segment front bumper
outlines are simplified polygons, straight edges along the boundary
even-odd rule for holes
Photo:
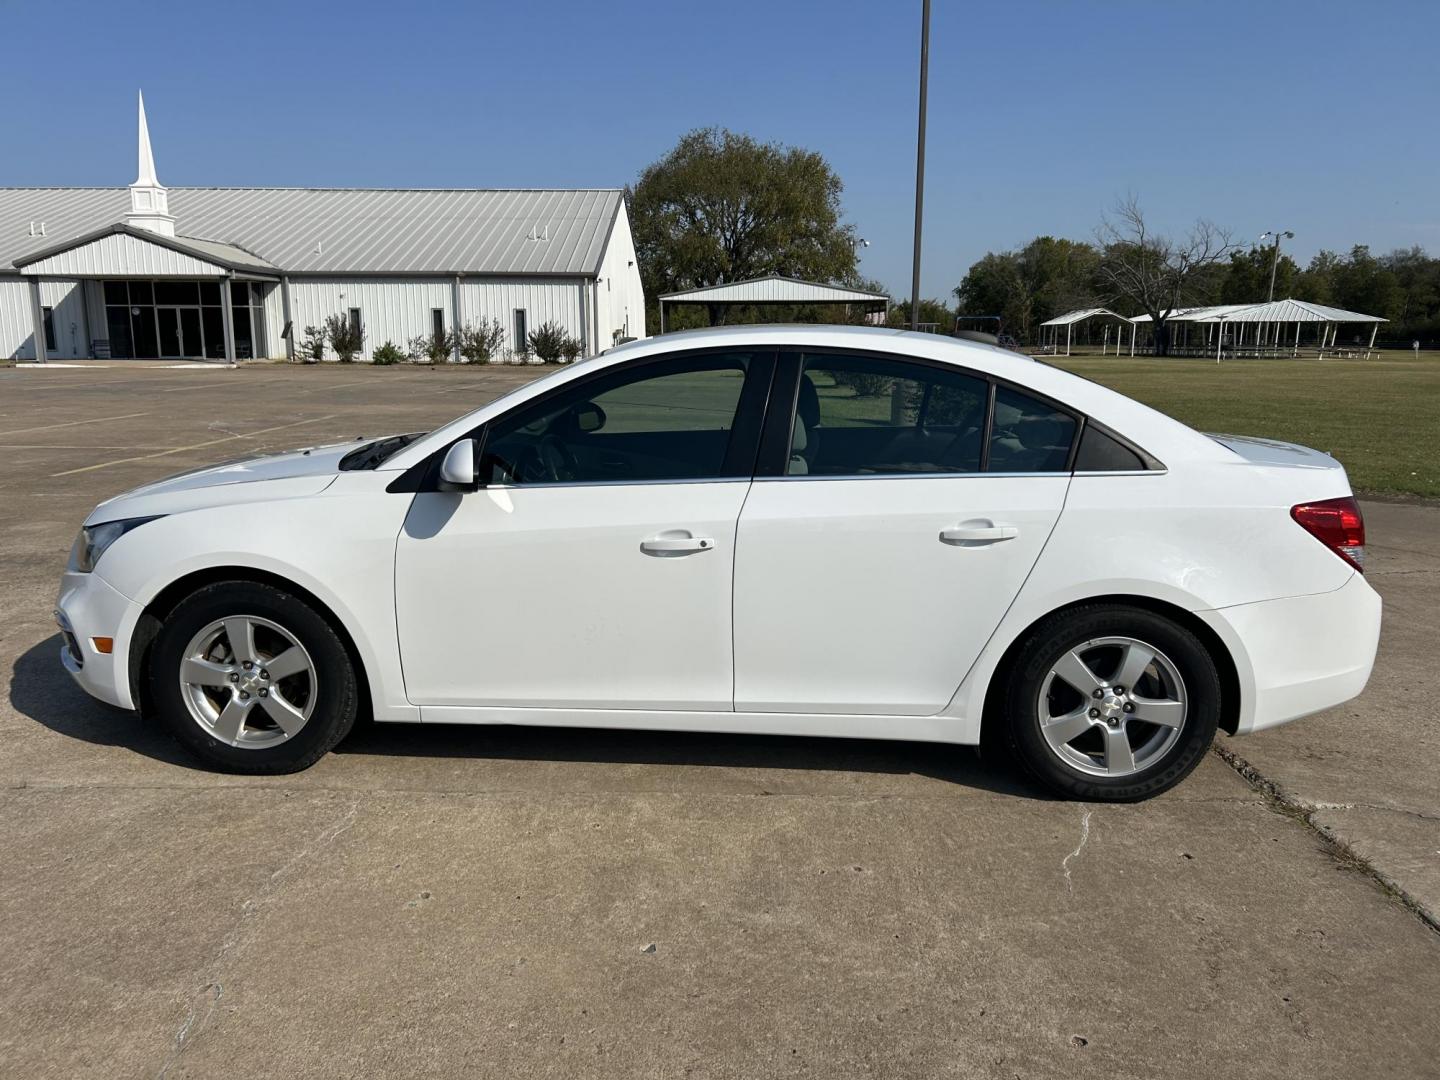
[[[60,654],[61,663],[86,692],[107,703],[126,709],[135,708],[129,675],[129,648],[132,635],[143,608],[116,590],[97,574],[68,572],[63,576],[55,614],[63,639]],[[112,646],[110,653],[101,652],[95,638],[111,638]]]
[[[1341,588],[1325,593],[1265,601],[1198,613],[1226,642],[1236,663],[1241,686],[1241,705],[1237,734],[1264,730],[1341,704],[1361,694],[1370,676],[1379,642],[1382,601],[1362,575],[1356,572]]]

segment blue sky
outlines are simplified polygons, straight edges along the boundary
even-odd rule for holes
[[[160,177],[168,185],[623,186],[691,127],[718,125],[823,152],[844,180],[846,216],[870,242],[861,269],[903,295],[909,292],[919,0],[663,2],[283,3],[0,3],[0,35],[8,40],[0,184],[111,185],[134,179],[134,90],[144,87]],[[1101,211],[1133,190],[1156,225],[1175,232],[1204,215],[1248,238],[1273,227],[1297,232],[1286,248],[1304,260],[1321,247],[1440,245],[1440,5],[1421,2],[993,2],[934,0],[923,292],[946,296],[976,257],[1043,233],[1089,238]]]

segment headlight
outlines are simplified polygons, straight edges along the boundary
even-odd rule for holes
[[[155,516],[112,521],[82,528],[72,548],[68,569],[72,571],[87,573],[92,571],[105,552],[113,543],[130,530],[147,522],[156,520]]]

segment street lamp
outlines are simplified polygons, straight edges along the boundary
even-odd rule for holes
[[[1272,255],[1272,265],[1269,288],[1269,301],[1273,302],[1279,251],[1282,237],[1288,239],[1293,239],[1295,235],[1290,229],[1282,231],[1265,231],[1259,238],[1259,242],[1263,243],[1267,237],[1273,236],[1274,240]]]
[[[919,304],[921,261],[921,244],[925,157],[927,96],[931,0],[923,0],[920,68],[915,209],[915,227],[913,257],[911,309],[911,330],[919,330]]]

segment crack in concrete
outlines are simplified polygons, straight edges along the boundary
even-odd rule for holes
[[[324,828],[288,860],[274,871],[256,894],[242,901],[238,918],[203,971],[208,976],[203,985],[192,997],[184,1018],[174,1037],[170,1051],[156,1074],[156,1080],[163,1080],[188,1046],[205,1030],[223,995],[223,985],[220,978],[226,965],[240,956],[259,933],[261,913],[296,870],[330,845],[353,825],[360,805],[357,799],[337,820]]]
[[[1262,773],[1253,765],[1230,749],[1216,745],[1212,750],[1263,796],[1273,810],[1298,821],[1311,830],[1338,861],[1353,868],[1367,877],[1382,891],[1408,910],[1431,930],[1440,933],[1440,919],[1397,881],[1355,850],[1353,846],[1336,832],[1315,820],[1315,814],[1322,809],[1353,809],[1358,804],[1326,806],[1308,803]],[[1394,809],[1383,807],[1373,807],[1373,809]]]
[[[1093,811],[1088,810],[1083,813],[1081,821],[1081,834],[1079,842],[1076,848],[1062,860],[1062,869],[1068,893],[1073,894],[1073,885],[1069,863],[1077,858],[1088,842],[1090,831],[1090,822]]]
[[[1434,814],[1405,807],[1361,802],[1313,802],[1308,804],[1312,811],[1325,811],[1364,810],[1393,813],[1416,818],[1427,821],[1440,821],[1440,815]],[[1305,802],[1297,798],[1296,802]]]

